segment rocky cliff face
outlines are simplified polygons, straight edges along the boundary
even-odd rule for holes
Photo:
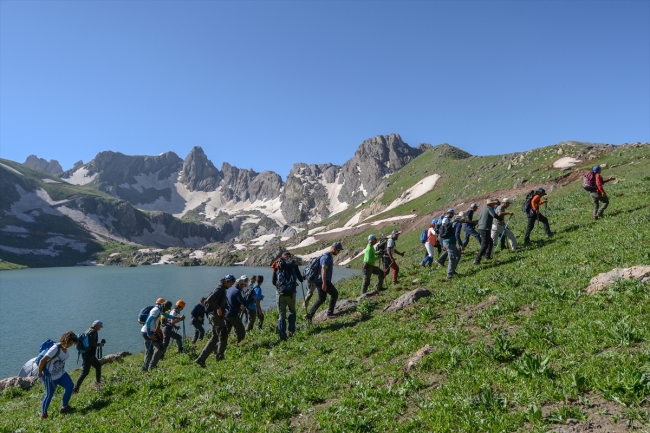
[[[46,172],[51,174],[56,175],[63,173],[63,169],[58,161],[53,159],[48,162],[48,161],[42,158],[39,158],[35,155],[29,155],[23,164]]]
[[[185,184],[190,191],[215,191],[223,178],[223,174],[219,171],[207,157],[201,147],[195,146],[190,152],[184,161],[179,180],[181,183]]]

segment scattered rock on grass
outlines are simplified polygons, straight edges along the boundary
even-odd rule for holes
[[[616,268],[608,272],[599,274],[591,279],[589,286],[585,289],[588,294],[596,293],[604,290],[611,284],[620,279],[639,279],[643,282],[647,283],[650,279],[650,266],[634,266],[629,268]]]
[[[0,391],[4,391],[6,389],[10,388],[19,387],[24,390],[27,390],[31,388],[35,382],[40,379],[37,377],[11,377],[1,380],[0,381]]]
[[[364,293],[357,298],[357,301],[360,301],[364,299],[376,296],[381,292],[374,290],[369,292]]]
[[[493,295],[492,294],[489,298],[470,309],[463,314],[462,317],[466,319],[472,317],[478,312],[485,309],[497,301],[497,296]]]
[[[334,312],[335,315],[341,315],[350,312],[351,310],[355,310],[358,302],[355,300],[339,300],[336,305]],[[314,315],[313,322],[319,322],[327,320],[327,311],[323,310],[315,316]]]
[[[428,290],[423,288],[420,288],[410,291],[394,300],[385,307],[381,312],[391,312],[398,311],[406,307],[415,303],[420,299],[431,295],[431,292]]]
[[[408,372],[415,368],[416,366],[424,356],[433,352],[434,347],[428,344],[417,351],[407,362],[404,367],[405,371]]]
[[[98,360],[103,365],[120,360],[125,357],[131,355],[131,353],[129,352],[123,351],[125,352],[119,352],[116,354],[111,354],[104,356]]]

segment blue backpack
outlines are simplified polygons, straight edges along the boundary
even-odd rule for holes
[[[296,266],[293,258],[287,258],[285,259],[280,259],[277,270],[277,287],[279,292],[284,296],[295,293],[297,277],[295,272]]]
[[[420,238],[421,243],[425,243],[427,241],[428,237],[428,228],[427,228],[422,231]]]
[[[148,306],[143,308],[140,312],[138,316],[138,321],[139,323],[144,325],[150,313],[150,311],[155,307],[153,306]]]
[[[320,256],[312,258],[308,264],[305,268],[304,273],[304,278],[310,281],[315,281],[319,273],[320,265]]]
[[[39,346],[39,354],[34,360],[38,372],[38,366],[43,358],[51,347],[57,343],[49,338]],[[54,356],[50,359],[49,363],[55,358],[59,356],[60,352],[60,346],[57,345],[57,350]],[[49,374],[46,368],[42,371],[45,375]]]

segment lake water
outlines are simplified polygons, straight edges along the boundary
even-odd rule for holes
[[[85,332],[94,320],[101,320],[105,325],[98,335],[107,341],[103,351],[104,355],[124,351],[135,353],[143,351],[143,343],[137,318],[138,313],[143,307],[154,304],[157,298],[162,297],[175,303],[180,298],[188,304],[183,312],[188,316],[201,297],[208,295],[224,275],[263,275],[265,279],[262,288],[265,298],[261,305],[265,309],[276,305],[275,289],[271,284],[272,273],[269,267],[181,267],[170,265],[165,266],[143,266],[131,268],[116,267],[76,267],[33,269],[0,272],[0,378],[15,376],[26,361],[37,355],[39,344],[47,339],[57,340],[63,332],[70,330],[76,333]],[[338,280],[358,274],[359,270],[337,267],[334,271],[334,279]],[[70,370],[76,367],[76,349],[67,365]],[[186,333],[193,333],[194,329],[189,323],[189,317],[185,321]],[[298,298],[302,300],[302,293],[298,287]]]

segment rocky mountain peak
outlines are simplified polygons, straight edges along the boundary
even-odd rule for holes
[[[40,158],[35,155],[29,155],[23,164],[37,169],[51,174],[56,175],[63,173],[62,167],[58,161],[53,159],[48,162],[46,159]]]
[[[207,157],[200,146],[195,146],[190,152],[184,160],[182,169],[180,175],[180,182],[186,185],[190,191],[213,191],[216,189],[223,178],[223,174],[219,171]]]

